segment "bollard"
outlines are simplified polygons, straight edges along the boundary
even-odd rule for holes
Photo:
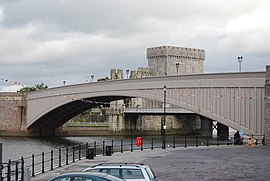
[[[94,157],[96,157],[96,140],[94,143]]]
[[[113,149],[114,145],[113,144],[113,140],[112,140],[111,153],[112,155],[113,153]]]
[[[81,145],[79,143],[79,160],[81,160]]]
[[[15,170],[15,180],[18,181],[19,172],[18,169],[18,161],[16,161]]]
[[[2,162],[3,163],[2,161],[3,153],[3,149],[2,145],[3,145],[0,141],[0,166],[2,166]],[[2,174],[2,169],[0,169],[0,170]],[[1,180],[0,181],[2,181],[2,177],[0,177]],[[0,176],[1,176],[1,175],[0,174]]]
[[[143,151],[143,138],[141,138],[141,151]]]
[[[198,147],[198,137],[196,135],[196,147]]]
[[[68,147],[66,147],[66,165],[68,165],[68,160],[69,162],[68,155]]]
[[[133,139],[131,137],[131,152],[133,152]]]
[[[7,173],[7,181],[11,181],[11,162],[10,158],[8,162]]]
[[[72,153],[73,157],[72,161],[75,162],[75,146],[73,144],[72,149]]]
[[[35,175],[35,169],[34,166],[35,168],[35,163],[34,159],[35,157],[33,153],[32,156],[32,177],[36,176]]]
[[[123,153],[123,140],[121,138],[121,153]]]
[[[152,136],[151,143],[151,150],[155,149],[153,147],[153,138]]]
[[[51,150],[51,170],[53,170],[53,150]]]
[[[21,157],[21,181],[24,181],[24,177],[25,175],[24,172],[25,174],[24,169],[24,159],[25,158]]]
[[[59,148],[59,167],[61,167],[61,148]]]
[[[184,142],[185,146],[184,145],[185,149],[187,146],[186,135],[185,138]]]
[[[42,173],[44,173],[44,152],[42,152]]]
[[[103,155],[105,155],[105,141],[104,139],[102,145],[103,143],[103,151],[102,149],[103,153],[102,151]]]
[[[177,147],[176,146],[176,140],[174,135],[173,140],[173,148]]]

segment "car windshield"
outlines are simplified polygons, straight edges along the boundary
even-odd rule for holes
[[[146,170],[146,171],[148,175],[151,180],[156,178],[155,174],[154,173],[150,168],[151,167],[147,167]]]
[[[144,179],[144,177],[142,171],[139,169],[122,169],[122,173],[123,179]]]

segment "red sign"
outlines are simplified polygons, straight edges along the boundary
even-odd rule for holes
[[[142,138],[141,137],[137,137],[136,140],[136,146],[142,146]]]

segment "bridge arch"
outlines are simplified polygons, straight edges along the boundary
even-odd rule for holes
[[[264,110],[264,96],[265,72],[251,72],[249,73],[234,73],[212,74],[205,74],[177,76],[151,77],[146,78],[109,81],[82,84],[66,86],[54,88],[43,91],[30,93],[27,99],[27,126],[29,129],[37,126],[45,126],[46,119],[55,114],[65,111],[70,111],[66,118],[56,121],[54,126],[58,126],[72,116],[85,109],[89,109],[93,105],[84,103],[90,101],[103,103],[128,97],[138,97],[161,101],[163,101],[163,86],[167,85],[167,103],[181,107],[203,116],[211,119],[238,130],[242,130],[248,134],[257,134],[262,135],[264,128],[263,120]]]

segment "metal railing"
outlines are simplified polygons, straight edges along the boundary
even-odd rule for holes
[[[132,152],[135,150],[139,150],[152,149],[162,148],[162,140],[160,137],[152,138],[141,138],[141,145],[137,147],[135,139],[125,140],[110,140],[96,141],[91,143],[79,144],[67,147],[61,147],[57,149],[47,152],[43,152],[40,154],[33,154],[27,157],[21,157],[21,159],[12,161],[10,160],[6,163],[2,163],[0,170],[0,181],[8,181],[19,180],[24,181],[25,173],[29,173],[31,177],[33,177],[38,174],[40,174],[71,163],[86,158],[90,148],[93,152],[93,157],[96,157],[98,155],[106,155],[106,147],[109,146],[111,154],[115,152],[121,152],[128,151]],[[190,146],[197,147],[201,146],[220,145],[232,145],[234,140],[228,139],[220,139],[225,137],[223,136],[212,137],[208,136],[184,136],[180,138],[178,137],[168,137],[165,141],[166,148],[186,147]],[[259,142],[262,144],[264,142]]]

